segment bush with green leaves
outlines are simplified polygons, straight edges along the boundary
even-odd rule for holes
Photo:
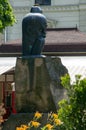
[[[60,107],[58,111],[58,114],[60,119],[63,123],[63,124],[60,129],[63,130],[86,130],[86,78],[83,79],[82,80],[80,75],[76,75],[75,77],[76,81],[72,84],[70,82],[70,78],[68,74],[67,74],[63,77],[61,77],[61,81],[62,85],[66,88],[67,92],[67,99],[64,99],[59,102],[59,107]]]
[[[15,15],[14,15],[12,7],[10,3],[9,4],[9,0],[0,0],[0,32],[2,32],[4,28],[10,25],[12,25],[16,22]]]

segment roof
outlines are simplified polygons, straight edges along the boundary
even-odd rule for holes
[[[64,28],[60,29],[47,29],[46,39],[45,41],[45,45],[43,51],[43,53],[60,53],[71,52],[71,53],[75,52],[79,53],[77,52],[81,53],[79,52],[85,53],[86,51],[86,33],[83,33],[78,30],[75,28],[70,28],[64,29],[66,28],[62,29]],[[7,44],[2,44],[0,47],[0,53],[17,53],[15,54],[20,53],[21,55],[22,51],[22,40],[20,39],[12,41],[5,43]]]
[[[74,82],[75,80],[75,75],[80,75],[83,77],[81,78],[86,78],[86,56],[72,56],[74,57],[70,56],[71,57],[67,56],[69,57],[60,57],[63,65],[66,66],[67,70],[68,69],[69,74],[71,78],[71,81]]]
[[[7,72],[14,70],[14,66],[0,66],[0,75],[8,73],[7,74],[9,73]],[[14,72],[13,71],[13,73],[14,73]]]
[[[74,28],[70,29],[71,28],[67,29],[48,29],[46,39],[46,45],[49,45],[47,44],[51,45],[55,44],[53,45],[74,45],[77,44],[75,45],[83,44],[84,45],[85,44],[86,46],[86,33],[83,33],[78,30]]]
[[[86,34],[79,31],[80,30],[74,29],[49,29],[47,32],[46,42],[45,46],[44,51],[49,52],[47,51],[56,52],[85,52],[86,50]]]
[[[8,73],[10,70],[11,72],[14,71],[15,63],[16,63],[16,58],[2,58],[0,57],[0,75]],[[14,73],[14,72],[13,73]]]

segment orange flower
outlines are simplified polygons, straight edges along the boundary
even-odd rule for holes
[[[16,128],[16,130],[27,130],[27,128],[30,128],[26,125],[21,125],[21,126]]]
[[[26,125],[21,125],[22,128],[27,129],[29,127]]]
[[[54,113],[52,115],[54,119],[57,119],[58,117],[58,115]]]
[[[16,130],[20,130],[20,127],[16,127]]]
[[[60,119],[55,119],[54,121],[55,125],[59,125],[63,124]]]
[[[52,130],[53,129],[53,125],[49,124],[45,124],[47,125],[45,126],[48,130]]]
[[[31,121],[31,125],[34,127],[36,127],[36,128],[40,126],[40,123],[35,121]]]
[[[42,117],[42,114],[38,112],[36,112],[34,116],[34,117],[38,119]]]
[[[17,127],[16,130],[26,130],[20,127]]]

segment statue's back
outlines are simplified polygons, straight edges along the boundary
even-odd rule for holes
[[[32,55],[36,54],[34,55],[40,55],[42,49],[43,47],[44,42],[43,44],[44,41],[45,43],[44,39],[46,36],[46,32],[47,22],[46,17],[42,14],[37,12],[37,13],[32,12],[28,14],[24,17],[24,18],[22,22],[22,38],[23,52],[23,56]],[[32,50],[34,47],[35,45],[35,49],[37,48],[37,50],[35,50],[34,50],[35,52],[32,51]],[[36,45],[36,42],[41,42],[39,44],[37,43]],[[41,51],[37,52],[38,49],[39,50]],[[37,39],[41,39],[39,40],[37,41]],[[40,47],[42,47],[42,48],[38,48]],[[42,44],[41,46],[39,45]]]

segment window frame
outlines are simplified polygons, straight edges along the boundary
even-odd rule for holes
[[[35,4],[42,5],[51,5],[51,0],[47,0],[49,1],[47,3],[46,0],[41,0],[41,2],[40,4],[40,0],[35,0]]]

